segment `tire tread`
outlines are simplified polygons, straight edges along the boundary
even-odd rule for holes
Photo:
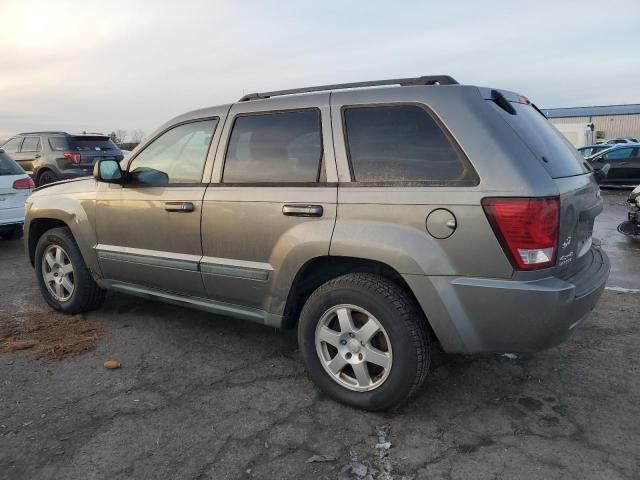
[[[370,291],[387,300],[397,311],[398,319],[402,320],[407,331],[413,343],[418,359],[416,374],[411,387],[406,395],[402,400],[390,408],[394,410],[400,408],[410,400],[423,384],[428,372],[431,360],[430,348],[431,336],[426,318],[414,300],[406,290],[396,283],[383,276],[363,272],[346,274],[328,281],[313,292],[312,296],[326,294],[341,287],[358,288]]]

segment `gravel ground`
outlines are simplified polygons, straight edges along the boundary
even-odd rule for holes
[[[585,323],[563,345],[535,355],[512,358],[496,355],[468,356],[436,355],[425,389],[402,410],[393,414],[372,414],[341,406],[321,395],[304,373],[293,330],[286,332],[120,295],[110,295],[104,308],[87,316],[105,327],[95,349],[56,361],[38,357],[31,349],[0,354],[0,479],[98,479],[137,478],[224,479],[228,478],[399,479],[516,479],[605,479],[640,478],[640,294],[608,291]],[[31,268],[23,257],[21,242],[0,242],[0,324],[10,323],[16,316],[38,315],[48,310],[40,297]],[[640,266],[639,250],[630,243],[617,245],[622,264]],[[122,363],[121,369],[106,370],[102,362],[114,358]],[[625,194],[609,191],[607,197],[613,204]]]

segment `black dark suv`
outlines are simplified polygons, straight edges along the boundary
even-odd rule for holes
[[[34,180],[37,186],[65,179],[80,177],[91,175],[94,163],[99,159],[114,159],[118,161],[122,160],[123,154],[109,136],[94,133],[72,134],[56,131],[20,133],[7,141],[1,147],[11,155]]]

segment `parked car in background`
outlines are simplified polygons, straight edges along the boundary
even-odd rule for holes
[[[594,155],[586,159],[596,171],[609,163],[610,168],[606,177],[602,179],[600,183],[604,185],[636,185],[640,183],[640,143],[623,143],[613,145],[609,148]]]
[[[109,136],[98,134],[71,134],[64,132],[45,131],[41,132],[28,132],[19,134],[5,142],[1,147],[10,154],[33,179],[38,186],[61,180],[91,175],[94,163],[99,159],[114,159],[118,161],[123,158],[122,153]]]
[[[166,123],[121,163],[101,158],[92,178],[45,186],[33,194],[27,203],[26,248],[44,298],[52,308],[70,315],[99,307],[109,289],[277,327],[297,326],[299,347],[310,376],[330,397],[350,405],[371,410],[390,409],[403,403],[424,383],[436,339],[448,353],[539,351],[564,341],[595,305],[610,273],[607,255],[591,241],[594,221],[603,208],[594,172],[531,102],[514,92],[459,84],[449,76],[432,76],[249,94],[235,103],[188,112]]]
[[[4,150],[0,149],[0,238],[7,240],[21,238],[23,233],[24,213],[24,208],[25,202],[35,186],[33,181],[24,171]]]
[[[628,137],[624,138],[618,138],[607,140],[602,144],[611,145],[617,144],[632,143],[636,143],[640,142],[635,138]]]
[[[595,144],[597,145],[592,145],[581,147],[577,149],[584,158],[590,157],[600,152],[611,148],[611,145],[605,144]]]

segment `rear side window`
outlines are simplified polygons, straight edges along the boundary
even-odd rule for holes
[[[49,140],[49,144],[53,151],[62,151],[69,150],[70,148],[66,137],[50,137]]]
[[[20,175],[24,173],[23,169],[13,160],[6,153],[0,152],[0,176],[7,175]]]
[[[113,150],[118,148],[109,137],[99,136],[86,136],[81,136],[73,137],[71,143],[73,149],[80,151],[88,151],[93,150],[97,151],[106,150]]]
[[[26,137],[23,143],[20,152],[37,152],[41,151],[41,142],[40,137]]]
[[[7,152],[10,153],[14,153],[18,152],[19,149],[23,139],[22,137],[17,137],[12,139],[11,139],[4,144],[2,148]]]
[[[306,183],[318,181],[322,157],[322,146],[320,112],[316,110],[246,115],[237,117],[234,123],[226,155],[223,177],[224,183]]]
[[[558,178],[578,175],[590,172],[584,164],[584,159],[570,142],[540,113],[530,105],[516,102],[510,102],[517,114],[511,115],[496,107],[502,116],[543,165],[552,178]]]
[[[354,181],[359,182],[390,183],[398,182],[424,184],[477,184],[476,174],[469,169],[445,133],[431,115],[423,108],[413,105],[393,105],[395,106],[351,107],[343,109],[344,124],[348,151]]]
[[[603,155],[604,159],[607,161],[622,161],[627,160],[636,156],[635,152],[637,152],[637,148],[617,148]]]

